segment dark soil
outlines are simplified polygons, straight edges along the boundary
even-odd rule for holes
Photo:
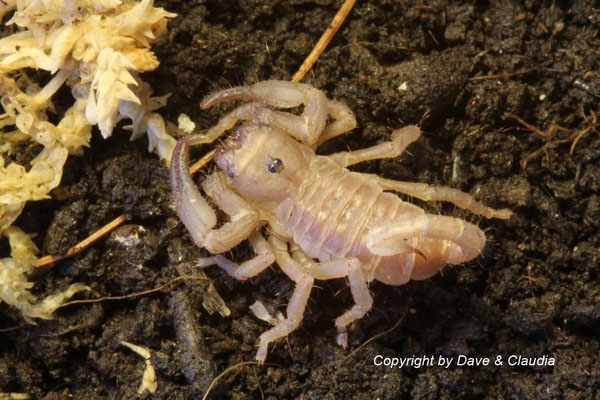
[[[483,220],[446,203],[423,206],[479,223],[490,237],[484,256],[471,264],[448,268],[434,278],[397,287],[371,283],[376,308],[351,329],[349,350],[336,346],[333,320],[353,303],[344,280],[321,282],[312,294],[301,328],[271,347],[266,367],[246,366],[221,378],[211,394],[212,398],[516,398],[591,399],[600,396],[600,142],[597,129],[580,138],[571,155],[569,136],[586,129],[600,112],[600,5],[593,0],[456,2],[440,1],[360,1],[305,81],[348,104],[358,118],[358,129],[321,147],[320,153],[368,147],[389,137],[390,129],[421,121],[425,135],[398,159],[366,163],[355,168],[391,178],[451,186],[468,192],[492,207],[513,209],[511,220]],[[144,370],[144,360],[118,343],[121,339],[150,348],[158,379],[158,392],[145,398],[176,399],[201,398],[213,377],[238,362],[254,360],[258,335],[270,327],[250,313],[248,306],[260,299],[271,310],[284,311],[294,284],[275,267],[247,282],[236,282],[215,266],[204,270],[232,313],[227,317],[205,311],[213,297],[208,281],[181,281],[159,292],[129,299],[70,306],[58,311],[56,319],[26,326],[16,310],[0,304],[0,327],[20,326],[0,334],[0,392],[25,392],[38,399],[134,399]],[[129,144],[126,132],[117,132],[106,142],[97,136],[83,158],[70,158],[61,185],[50,200],[28,205],[17,225],[38,235],[36,240],[44,254],[59,254],[116,216],[127,212],[130,222],[84,252],[55,265],[36,278],[35,294],[43,296],[82,281],[96,292],[77,296],[118,296],[156,287],[182,275],[194,274],[193,259],[206,253],[195,246],[171,209],[168,170],[147,150],[143,139]],[[157,94],[172,93],[162,113],[169,122],[186,112],[202,129],[210,126],[232,105],[201,112],[197,104],[204,95],[221,88],[269,79],[290,79],[335,14],[339,0],[249,1],[169,1],[158,4],[180,15],[169,23],[170,32],[153,47],[162,63],[158,70],[145,76]],[[491,357],[490,366],[388,368],[374,365],[374,356]],[[508,366],[509,355],[555,358],[555,366]],[[248,258],[248,244],[243,244],[232,253],[236,261]],[[398,327],[349,355],[368,339],[391,328],[404,316]],[[510,114],[541,130],[536,134]],[[503,356],[504,365],[494,365],[497,356]],[[200,155],[209,147],[194,150]],[[128,244],[125,238],[140,238]]]

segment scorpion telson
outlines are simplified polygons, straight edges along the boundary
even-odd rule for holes
[[[233,143],[228,141],[215,153],[214,160],[220,169],[208,176],[202,184],[203,191],[231,218],[218,229],[215,212],[192,183],[187,167],[188,138],[180,140],[174,150],[171,167],[172,188],[177,213],[197,244],[214,255],[199,260],[198,266],[218,265],[234,278],[244,280],[256,275],[275,262],[296,285],[287,307],[287,318],[260,336],[256,358],[261,364],[265,360],[269,343],[286,336],[300,325],[315,279],[348,278],[355,305],[336,319],[337,343],[347,347],[347,327],[368,312],[373,304],[367,283],[375,279],[391,285],[401,285],[412,279],[425,279],[437,273],[447,264],[458,264],[477,258],[485,244],[485,235],[476,225],[458,218],[427,213],[421,208],[403,201],[390,191],[400,192],[427,201],[446,201],[488,218],[510,218],[510,210],[495,210],[476,201],[468,194],[452,188],[429,186],[425,184],[390,180],[371,174],[351,172],[345,167],[364,161],[398,156],[421,135],[418,126],[408,126],[392,132],[390,140],[366,149],[317,157],[314,151],[317,145],[354,128],[357,124],[353,114],[344,103],[329,99],[320,91],[309,85],[282,81],[266,81],[247,87],[231,88],[209,96],[200,106],[206,108],[225,101],[243,99],[253,101],[234,109],[205,134],[189,139],[194,143],[211,142],[235,125],[238,120],[249,121],[234,136]],[[240,264],[234,263],[221,255],[245,239],[249,240],[257,256]],[[304,104],[302,116],[273,109],[296,107]],[[268,242],[263,236],[262,225],[268,225]]]

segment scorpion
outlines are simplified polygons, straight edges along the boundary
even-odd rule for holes
[[[347,278],[355,304],[335,320],[337,331],[336,343],[347,348],[347,326],[365,315],[374,305],[367,284],[374,279],[390,285],[402,285],[411,280],[423,280],[435,275],[447,264],[460,264],[476,258],[486,243],[485,234],[474,224],[455,217],[430,214],[390,192],[398,192],[426,201],[446,201],[487,218],[509,219],[511,211],[488,208],[466,193],[452,188],[385,179],[377,175],[350,171],[346,167],[369,160],[396,157],[421,136],[420,128],[412,125],[393,131],[389,140],[369,148],[321,156],[315,154],[315,147],[356,127],[356,120],[353,113],[344,103],[327,98],[323,92],[307,84],[270,80],[247,86],[235,87],[210,94],[201,104],[202,109],[233,100],[250,100],[221,118],[217,124],[203,133],[180,139],[174,149],[170,171],[175,210],[196,244],[213,255],[199,259],[198,266],[217,265],[235,279],[245,280],[258,274],[275,262],[296,285],[288,304],[286,318],[260,336],[255,360],[264,364],[270,343],[289,334],[299,326],[315,280]],[[218,168],[201,183],[202,189],[230,219],[218,228],[215,211],[197,189],[188,171],[188,149],[190,145],[213,142],[226,131],[235,127],[239,120],[244,122],[215,150],[214,160]],[[256,255],[243,263],[236,263],[221,255],[246,239]],[[300,114],[277,110],[304,106]],[[268,240],[262,234],[262,226],[268,224]]]

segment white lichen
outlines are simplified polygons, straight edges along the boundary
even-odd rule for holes
[[[259,319],[273,326],[277,325],[284,320],[284,316],[281,312],[277,312],[277,317],[272,316],[263,303],[257,300],[249,307],[252,313]]]
[[[187,134],[191,134],[195,129],[196,127],[195,123],[190,119],[190,117],[186,114],[181,113],[178,117],[178,128]]]
[[[0,39],[0,104],[4,112],[0,116],[0,234],[9,238],[14,255],[0,260],[0,299],[20,309],[29,322],[33,318],[49,318],[58,303],[84,287],[74,285],[66,291],[36,303],[29,291],[32,285],[26,278],[36,265],[32,260],[25,261],[14,256],[15,246],[35,258],[37,250],[12,230],[11,225],[19,215],[27,201],[43,199],[60,183],[64,164],[69,154],[81,155],[83,147],[89,145],[93,125],[97,125],[103,137],[109,137],[120,120],[128,118],[133,122],[123,128],[131,130],[133,140],[147,133],[150,148],[168,163],[175,141],[166,131],[164,121],[153,111],[165,104],[166,97],[152,97],[150,87],[139,78],[139,73],[156,69],[158,61],[150,49],[151,42],[166,31],[166,20],[176,15],[153,6],[153,0],[131,1],[111,0],[0,0],[0,18],[9,18],[5,24],[14,26],[16,33]],[[17,145],[30,140],[44,146],[28,167],[6,162],[4,155],[14,152]],[[52,103],[52,96],[66,84],[74,97],[73,104],[61,116]],[[31,70],[46,71],[50,80],[43,86],[29,76]]]
[[[38,249],[28,235],[14,225],[4,230],[2,235],[8,238],[11,249],[11,257],[0,258],[0,296],[2,300],[20,310],[26,322],[34,323],[33,318],[51,319],[55,310],[68,299],[77,292],[90,289],[84,285],[79,283],[72,284],[64,291],[47,297],[40,302],[30,293],[33,283],[28,281],[27,275],[33,272],[36,266]]]
[[[145,361],[145,369],[143,373],[142,380],[137,392],[139,396],[140,395],[147,391],[151,393],[155,393],[158,387],[155,370],[152,364],[150,359],[151,357],[150,350],[144,347],[137,345],[124,341],[120,341],[120,345],[121,344],[129,348],[136,353],[142,357]]]

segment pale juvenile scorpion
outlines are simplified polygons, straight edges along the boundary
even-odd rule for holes
[[[446,201],[485,217],[508,219],[512,213],[508,210],[494,210],[476,201],[468,194],[455,189],[386,179],[372,174],[352,172],[345,167],[364,161],[398,156],[421,135],[418,126],[408,126],[392,132],[390,140],[365,149],[322,156],[316,155],[314,149],[321,143],[356,127],[354,113],[345,104],[327,98],[323,92],[307,84],[271,80],[244,87],[235,87],[212,94],[200,104],[203,109],[231,100],[251,100],[220,119],[218,124],[204,133],[179,140],[172,156],[171,181],[176,211],[196,243],[215,256],[200,259],[199,266],[218,265],[234,278],[244,280],[256,275],[276,261],[281,269],[296,285],[288,305],[286,318],[260,336],[256,360],[261,364],[265,360],[269,343],[286,336],[299,326],[315,279],[347,278],[355,305],[336,319],[337,343],[346,348],[348,325],[365,315],[372,307],[373,302],[367,283],[375,279],[390,285],[403,285],[411,279],[420,280],[428,278],[440,271],[446,264],[459,264],[476,258],[485,246],[485,235],[476,225],[454,217],[431,214],[388,191],[395,191],[427,201]],[[245,121],[216,151],[213,159],[219,168],[202,182],[202,189],[231,219],[218,228],[216,214],[194,185],[187,168],[189,144],[211,142],[241,121]],[[234,247],[247,238],[257,256],[240,264],[234,263],[220,254]],[[300,115],[276,110],[301,106],[305,107]],[[263,225],[268,225],[266,241],[262,232]]]

